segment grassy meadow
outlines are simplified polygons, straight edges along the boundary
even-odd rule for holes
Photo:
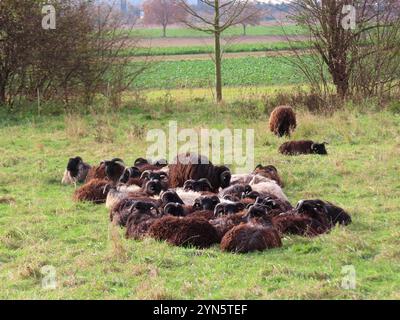
[[[268,114],[260,103],[249,111],[233,101],[217,107],[207,101],[158,97],[148,100],[126,96],[124,108],[117,113],[107,109],[77,113],[70,111],[64,114],[39,116],[33,106],[31,112],[21,111],[12,114],[2,111],[0,121],[0,292],[1,299],[128,299],[272,299],[377,299],[400,299],[400,201],[399,160],[400,154],[400,116],[386,111],[376,112],[371,104],[367,109],[351,108],[329,115],[316,115],[297,107],[299,125],[292,139],[311,139],[329,142],[328,156],[284,157],[276,150],[284,140],[271,135],[267,129]],[[285,192],[293,204],[303,198],[321,198],[342,206],[352,215],[353,224],[345,228],[338,227],[328,234],[312,239],[293,236],[284,237],[282,248],[246,255],[222,253],[217,246],[204,250],[176,247],[149,239],[142,241],[125,240],[123,230],[110,226],[108,212],[104,206],[72,202],[73,186],[62,186],[60,182],[68,157],[79,155],[93,165],[105,158],[122,157],[128,164],[146,153],[146,131],[151,128],[166,128],[169,120],[177,120],[179,128],[255,128],[255,163],[272,164],[278,168],[286,184]],[[342,266],[353,265],[356,272],[356,288],[348,291],[342,288]],[[52,290],[42,289],[43,266],[54,266],[57,287]]]
[[[294,25],[261,25],[257,26],[248,26],[246,34],[249,36],[271,36],[292,35],[305,34],[306,32],[300,26]],[[167,37],[173,38],[192,37],[208,37],[209,34],[199,31],[181,27],[168,27],[167,30]],[[155,38],[162,37],[162,27],[154,28],[133,29],[131,32],[133,36],[138,36],[146,38]],[[243,28],[240,26],[233,26],[223,32],[223,36],[229,37],[232,36],[239,36],[243,35]]]

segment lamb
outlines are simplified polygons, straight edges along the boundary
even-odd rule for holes
[[[283,188],[284,186],[283,182],[281,178],[278,173],[278,171],[276,167],[272,165],[270,165],[264,166],[260,164],[258,165],[257,165],[253,172],[253,174],[262,176],[270,179],[275,181],[279,186]]]
[[[92,179],[87,183],[82,186],[76,190],[73,197],[75,201],[90,201],[96,204],[104,203],[106,201],[107,195],[111,188],[110,181],[102,179]]]
[[[83,161],[81,157],[77,156],[77,157],[69,159],[64,175],[61,182],[63,184],[71,184],[80,183],[84,182],[91,167],[90,165],[84,162]]]
[[[182,187],[187,180],[198,180],[205,177],[210,183],[213,189],[212,191],[217,192],[219,188],[225,188],[229,186],[231,177],[230,170],[225,166],[214,166],[206,157],[191,153],[178,155],[174,164],[169,165],[170,186],[174,188],[178,187]]]
[[[238,253],[245,253],[255,251],[262,251],[266,249],[274,248],[282,246],[281,238],[278,232],[274,227],[270,218],[268,217],[267,212],[264,208],[258,205],[254,205],[249,208],[247,214],[242,218],[248,222],[232,227],[223,237],[220,246],[223,251],[228,251]]]
[[[281,154],[288,155],[313,154],[326,155],[327,155],[326,147],[324,146],[328,143],[325,142],[320,144],[314,142],[310,140],[302,140],[300,141],[290,141],[283,144],[279,147],[279,151]]]
[[[211,224],[205,219],[197,217],[182,217],[166,216],[154,221],[148,229],[148,235],[158,240],[164,240],[171,244],[178,246],[193,246],[199,248],[206,248],[220,241],[217,232]]]
[[[273,110],[270,116],[269,123],[269,127],[271,132],[280,137],[283,137],[284,135],[289,136],[295,129],[297,125],[295,112],[292,107],[288,106],[279,106]]]

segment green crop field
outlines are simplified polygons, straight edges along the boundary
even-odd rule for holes
[[[287,60],[291,58],[281,57],[248,57],[246,58],[225,59],[223,62],[222,72],[224,85],[229,86],[266,85],[285,84],[298,84],[304,82],[304,77],[300,74],[296,73],[294,67]],[[211,60],[188,60],[186,61],[171,61],[157,62],[148,70],[144,74],[139,76],[135,83],[136,87],[141,89],[158,88],[170,89],[175,88],[185,88],[208,87],[212,86],[214,65]]]
[[[276,25],[278,26],[251,26],[247,27],[247,36],[271,36],[292,35],[296,35],[305,34],[305,31],[301,27],[294,25],[286,25],[282,26]],[[167,28],[167,37],[177,38],[186,37],[207,37],[211,36],[207,33],[199,31],[181,27],[182,28]],[[131,31],[132,35],[136,36],[138,35],[142,37],[151,38],[157,38],[162,37],[162,27],[158,28],[151,28],[135,29]],[[227,29],[223,34],[225,36],[239,36],[243,34],[243,28],[240,26],[234,26]]]
[[[329,116],[313,115],[298,108],[298,127],[292,139],[329,140],[328,156],[284,157],[276,149],[285,140],[276,138],[267,131],[267,115],[261,105],[250,113],[235,103],[218,106],[201,102],[148,104],[127,98],[125,109],[117,113],[108,111],[85,114],[45,115],[45,106],[40,117],[33,104],[31,112],[14,110],[14,115],[2,110],[0,120],[0,289],[0,299],[42,299],[46,298],[101,299],[129,298],[140,299],[266,299],[275,298],[313,299],[400,298],[399,199],[400,116],[385,111],[377,113],[371,103],[366,110],[348,109]],[[283,247],[258,253],[244,254],[222,253],[217,245],[209,249],[180,248],[150,239],[138,241],[124,239],[124,231],[110,225],[108,212],[104,206],[71,201],[75,186],[64,186],[59,183],[68,158],[79,154],[92,165],[105,158],[121,157],[129,164],[146,153],[145,130],[152,128],[166,128],[169,120],[177,120],[180,128],[255,128],[255,162],[276,165],[286,184],[284,190],[293,204],[304,198],[321,198],[342,206],[352,215],[353,224],[345,228],[338,227],[328,234],[315,238],[284,236]],[[354,266],[357,288],[349,290],[342,288],[343,270],[345,266]],[[57,286],[51,290],[43,289],[42,282],[50,265]]]
[[[201,54],[213,52],[213,46],[203,45],[197,46],[173,47],[157,47],[145,48],[125,49],[120,51],[120,55],[125,57],[134,56],[138,56],[181,55]],[[243,44],[233,44],[225,47],[223,51],[228,53],[245,52],[261,52],[276,51],[294,49],[304,49],[308,48],[308,44],[304,42],[298,42],[291,44],[284,42],[276,42],[272,43],[265,43]]]

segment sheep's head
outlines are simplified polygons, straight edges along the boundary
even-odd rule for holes
[[[327,214],[326,204],[324,201],[320,200],[301,200],[297,203],[296,208],[297,212],[301,214],[306,214],[312,217],[313,217],[322,213]]]
[[[129,168],[125,168],[125,169],[119,180],[119,182],[123,183],[127,183],[130,178],[138,178],[142,175],[141,174],[140,170],[136,167],[131,167]]]
[[[134,161],[134,165],[135,167],[137,166],[149,164],[149,161],[146,159],[142,158],[138,158]]]
[[[211,192],[213,188],[212,188],[211,184],[208,179],[204,178],[202,178],[198,180],[187,180],[184,184],[183,189],[186,190],[190,190],[198,192]]]
[[[183,205],[184,203],[182,200],[174,190],[168,190],[164,192],[162,192],[160,197],[163,204],[165,205],[169,203],[178,203]]]
[[[83,161],[81,157],[78,156],[74,158],[70,158],[67,165],[67,169],[70,173],[72,177],[76,177],[78,175],[79,169],[79,165],[84,162]]]
[[[275,209],[279,207],[277,203],[273,198],[269,197],[261,198],[263,197],[258,197],[255,202],[255,204],[257,204],[263,206],[269,210]]]
[[[134,223],[139,223],[145,220],[152,218],[156,218],[160,216],[160,213],[158,209],[153,203],[144,201],[133,201],[129,209],[130,214],[129,215],[129,220]]]
[[[108,160],[102,161],[105,167],[105,173],[108,178],[112,181],[117,182],[121,177],[125,169],[125,166],[123,160],[119,158],[113,158],[112,160]]]
[[[245,205],[242,203],[238,202],[234,202],[232,203],[220,203],[215,207],[214,212],[214,216],[216,217],[224,215],[228,215],[237,213],[245,209]]]
[[[260,197],[260,193],[256,191],[252,191],[245,193],[243,196],[243,198],[248,198],[256,200],[256,199]]]
[[[220,202],[219,198],[216,196],[202,196],[194,200],[196,201],[195,202],[193,207],[196,211],[199,210],[214,210],[215,208]]]
[[[168,215],[167,214],[179,217],[181,216],[185,216],[184,208],[183,208],[182,204],[178,203],[171,203],[173,202],[166,204],[164,208],[164,214]]]
[[[229,168],[228,168],[225,166],[217,166],[217,172],[219,172],[219,183],[221,188],[226,188],[230,185],[231,175]]]
[[[147,194],[152,195],[156,195],[161,193],[161,191],[169,189],[168,188],[168,176],[165,172],[159,171],[153,171],[147,170],[142,173],[140,179],[144,180],[143,181],[144,190]]]
[[[323,155],[327,155],[327,151],[325,146],[327,143],[325,142],[320,144],[317,143],[313,143],[311,147],[312,152],[315,154]]]
[[[258,174],[269,179],[274,180],[279,184],[281,183],[281,180],[276,167],[272,165],[270,165],[264,166],[260,164],[258,165],[257,165],[253,172],[253,174]]]
[[[268,210],[266,206],[255,203],[254,205],[249,206],[246,215],[243,217],[245,221],[250,222],[254,220],[255,220],[265,226],[272,226],[272,221],[270,217],[268,215]]]

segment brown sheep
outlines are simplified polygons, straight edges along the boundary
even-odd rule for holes
[[[324,233],[328,230],[326,226],[324,226],[316,220],[312,218],[307,216],[289,212],[280,215],[272,218],[274,225],[278,231],[282,234],[287,234],[304,236],[311,237],[317,236]]]
[[[110,211],[110,221],[117,225],[122,226],[126,226],[127,221],[130,215],[134,212],[138,214],[141,213],[145,213],[148,211],[150,212],[155,209],[158,214],[157,206],[158,208],[158,201],[150,198],[141,197],[139,198],[125,198],[115,204]]]
[[[284,135],[289,136],[295,129],[297,125],[296,120],[296,116],[294,111],[292,107],[288,106],[279,106],[273,110],[270,116],[269,123],[270,131],[279,137],[283,137]]]
[[[288,155],[313,154],[326,155],[327,155],[326,146],[325,148],[326,142],[319,144],[314,142],[310,140],[302,140],[300,141],[290,141],[283,144],[279,147],[279,151],[281,154]]]
[[[266,227],[261,225],[250,223],[245,223],[234,227],[225,234],[221,241],[221,250],[238,253],[245,253],[255,251],[261,251],[282,246],[281,239],[277,230],[272,227]]]
[[[87,183],[82,186],[75,191],[73,197],[75,201],[90,201],[96,204],[105,203],[107,196],[108,192],[110,191],[111,187],[110,181],[103,179],[92,179]]]
[[[258,204],[254,204],[248,208],[247,213],[243,216],[243,220],[246,223],[242,223],[234,227],[227,232],[222,239],[221,244],[221,249],[225,251],[243,253],[255,251],[262,251],[266,249],[278,247],[282,245],[280,237],[278,232],[275,228],[265,206]]]
[[[214,227],[218,234],[219,238],[222,238],[229,230],[238,225],[246,221],[244,218],[245,213],[243,212],[239,212],[239,213],[221,216],[217,218],[210,220],[211,225]]]
[[[133,205],[127,218],[126,225],[126,238],[131,238],[138,239],[142,238],[147,235],[148,231],[152,224],[158,220],[162,216],[157,208],[152,202],[136,201]]]
[[[188,153],[177,156],[175,163],[169,165],[169,169],[170,187],[174,188],[178,187],[182,187],[187,180],[198,180],[205,177],[210,183],[214,192],[217,192],[220,187],[224,188],[229,187],[231,175],[230,170],[225,166],[214,166],[206,157],[195,154]]]
[[[207,220],[196,217],[183,217],[165,216],[155,221],[151,225],[148,231],[148,235],[158,240],[164,240],[171,244],[178,246],[193,246],[199,248],[206,248],[220,241],[217,232],[211,224]]]
[[[89,170],[85,180],[85,183],[89,182],[94,179],[107,179],[105,170],[105,166],[103,162],[99,164],[101,165],[91,167]]]
[[[252,173],[255,174],[257,174],[270,179],[276,181],[277,184],[283,188],[284,186],[284,184],[281,178],[278,173],[278,171],[276,167],[272,165],[262,166],[264,165],[259,164],[254,170]]]

